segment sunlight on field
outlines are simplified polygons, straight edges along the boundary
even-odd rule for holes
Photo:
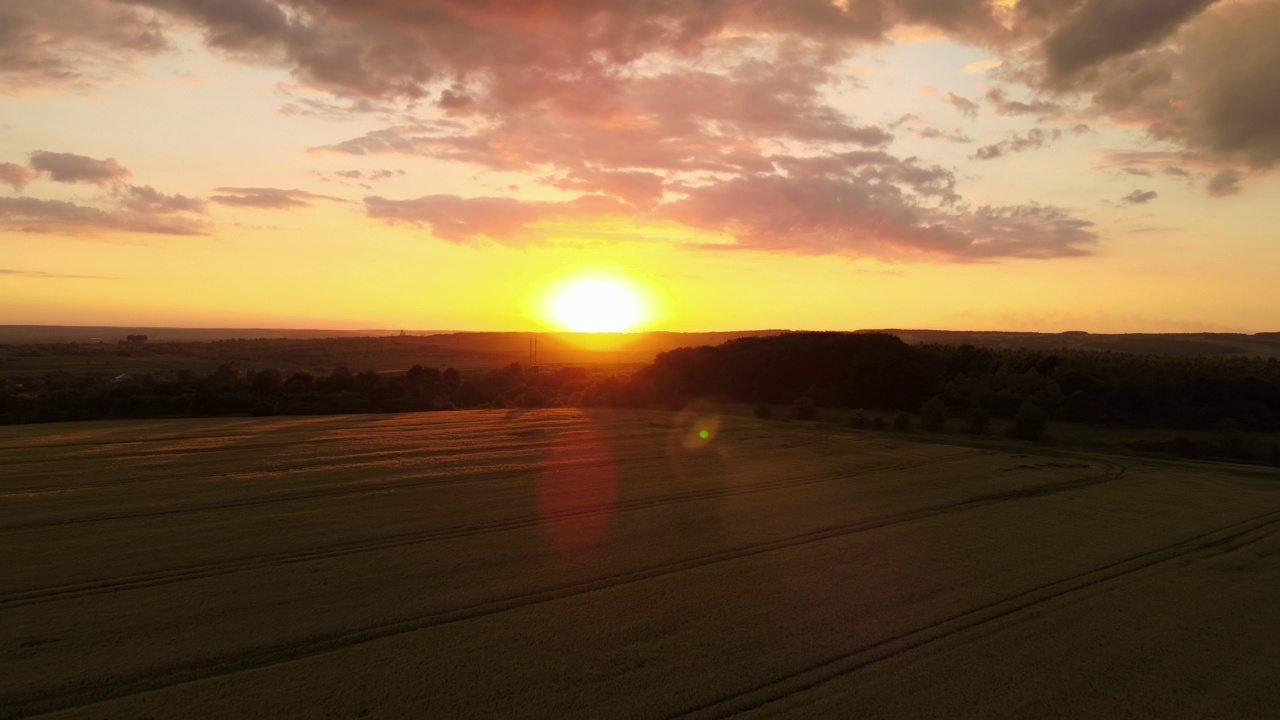
[[[1133,716],[1265,717],[1272,708],[1280,619],[1273,607],[1280,579],[1280,487],[1266,471],[1059,453],[1052,457],[915,442],[911,438],[720,414],[708,404],[679,411],[504,410],[310,418],[113,422],[0,428],[0,526],[7,560],[0,564],[0,718],[56,712],[58,718],[221,717],[618,717],[839,716],[855,706],[885,717],[1109,717],[1120,703]]]

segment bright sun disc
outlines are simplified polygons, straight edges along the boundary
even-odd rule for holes
[[[566,329],[577,332],[619,332],[629,330],[647,319],[646,307],[639,292],[626,282],[609,278],[585,278],[568,282],[557,290],[551,300],[548,314],[552,320]]]

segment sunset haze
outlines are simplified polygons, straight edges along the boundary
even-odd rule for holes
[[[1280,328],[1276,161],[1280,159],[1280,4],[1269,0],[714,0],[710,2],[407,0],[0,0],[0,324],[524,330],[544,329],[677,330],[920,328],[1116,332],[1274,331]],[[629,321],[574,324],[555,303],[572,284],[631,289],[614,301]]]

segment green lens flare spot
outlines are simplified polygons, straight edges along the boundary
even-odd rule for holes
[[[698,434],[701,439],[705,440],[709,438],[710,433],[705,429],[701,429]]]

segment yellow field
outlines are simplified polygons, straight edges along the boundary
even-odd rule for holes
[[[1280,697],[1280,483],[1273,472],[1079,456],[1029,456],[698,412],[589,412],[565,409],[314,418],[109,422],[0,428],[0,716],[73,718],[724,717],[738,713],[803,717],[1273,717]]]

